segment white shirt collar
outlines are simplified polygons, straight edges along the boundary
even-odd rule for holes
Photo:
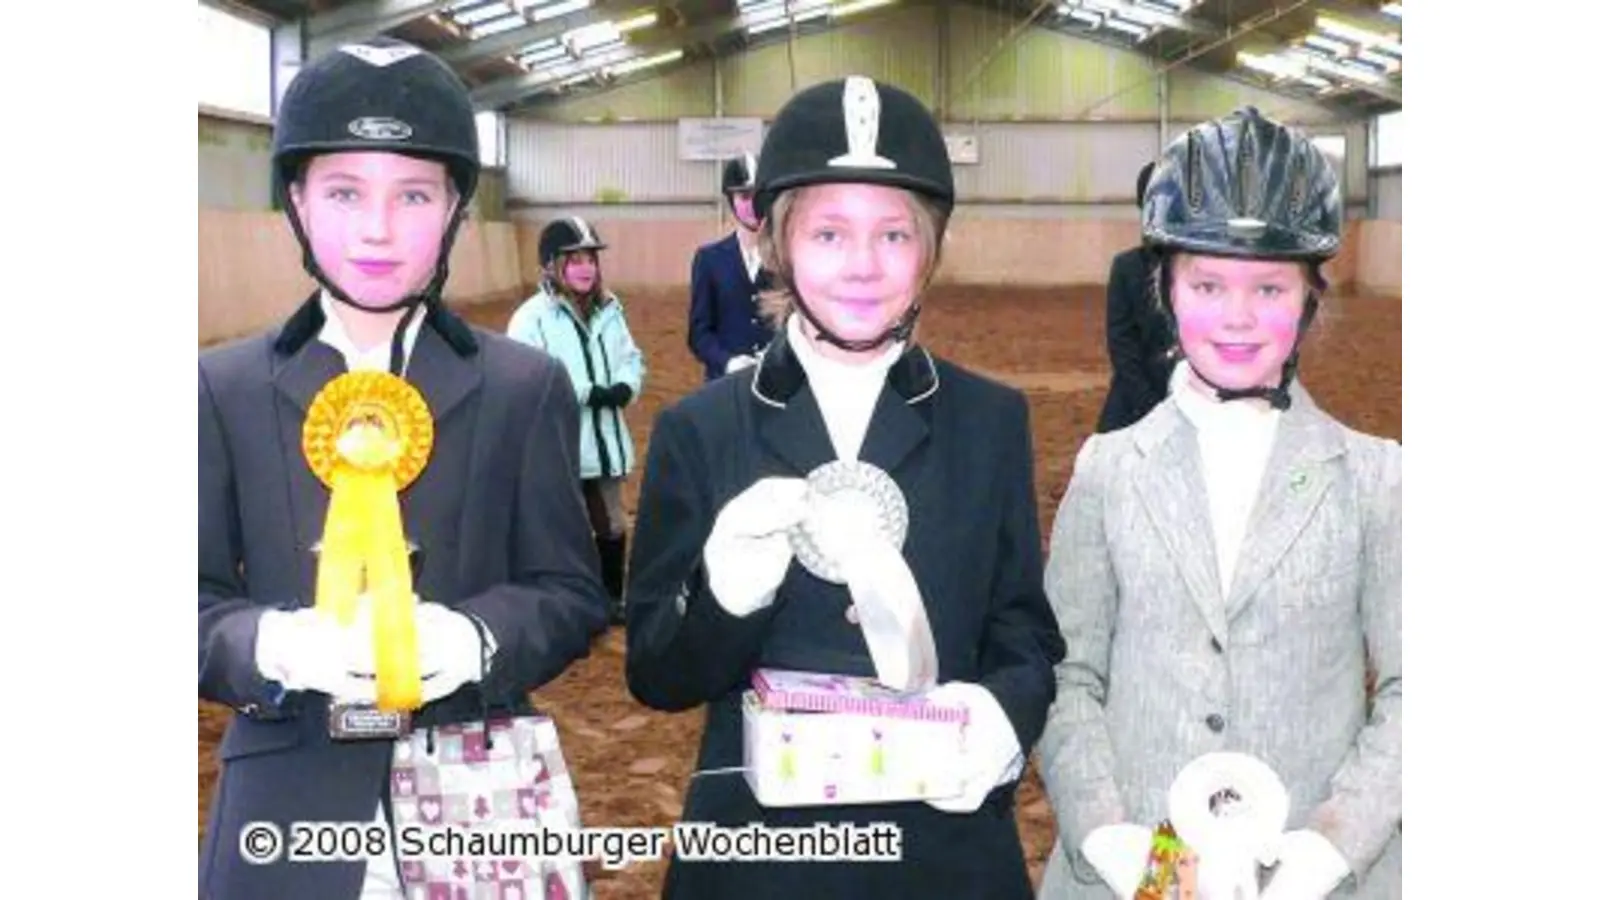
[[[390,364],[391,343],[386,340],[366,350],[359,349],[356,345],[336,313],[333,300],[325,289],[318,298],[326,321],[318,336],[320,340],[340,353],[349,371],[377,370],[388,371]],[[418,312],[412,319],[406,330],[403,347],[403,370],[408,367],[425,315],[424,310]]]

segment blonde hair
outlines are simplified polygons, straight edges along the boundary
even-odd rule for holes
[[[763,267],[773,275],[773,287],[759,295],[759,312],[773,329],[779,331],[796,308],[792,261],[788,250],[800,202],[816,185],[784,191],[775,199],[759,233],[758,244]],[[915,296],[920,298],[934,277],[941,259],[947,213],[930,199],[913,191],[898,189],[907,197],[915,235],[921,254],[921,267]],[[916,329],[915,325],[909,340],[915,341]]]

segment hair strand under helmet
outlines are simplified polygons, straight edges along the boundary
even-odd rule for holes
[[[926,197],[941,210],[941,230],[955,204],[953,173],[947,147],[937,122],[925,105],[903,89],[859,75],[815,85],[794,95],[777,114],[764,141],[756,174],[754,205],[757,217],[771,227],[770,212],[778,195],[790,189],[827,183],[865,183],[907,189]],[[916,298],[898,322],[873,339],[846,340],[830,332],[813,314],[797,291],[794,296],[795,307],[816,330],[820,339],[850,352],[872,350],[888,342],[908,340],[921,311],[921,298]]]
[[[277,112],[273,135],[273,190],[301,247],[305,270],[336,300],[367,312],[407,311],[395,334],[391,370],[400,370],[403,332],[422,306],[436,302],[447,279],[450,252],[478,182],[481,167],[475,116],[467,88],[453,70],[436,56],[405,42],[381,36],[362,43],[345,45],[312,61],[290,83]],[[289,191],[313,157],[340,152],[390,152],[444,163],[459,198],[443,237],[433,276],[422,290],[382,307],[366,307],[350,297],[318,266]]]
[[[1195,127],[1168,145],[1148,182],[1142,207],[1142,234],[1145,245],[1162,256],[1158,289],[1160,308],[1177,334],[1171,299],[1171,258],[1173,253],[1310,263],[1314,277],[1294,343],[1276,388],[1221,389],[1196,371],[1222,401],[1255,398],[1268,400],[1275,408],[1286,409],[1290,403],[1289,389],[1298,369],[1300,345],[1316,313],[1322,287],[1318,267],[1337,253],[1342,239],[1343,209],[1338,175],[1326,157],[1305,135],[1261,115],[1254,107],[1245,107],[1227,116]]]

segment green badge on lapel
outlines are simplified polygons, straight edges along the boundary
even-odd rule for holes
[[[1301,469],[1292,473],[1290,480],[1290,486],[1291,490],[1298,491],[1303,490],[1309,482],[1309,477],[1307,473]]]

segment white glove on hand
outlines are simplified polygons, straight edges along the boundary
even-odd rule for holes
[[[965,790],[957,797],[928,799],[926,803],[945,812],[970,813],[977,809],[996,786],[1020,778],[1025,760],[1009,719],[991,692],[980,685],[964,682],[950,682],[939,686],[926,694],[927,701],[941,705],[964,706],[968,710],[967,745],[959,750],[952,748],[965,781]]]
[[[485,648],[476,627],[465,614],[435,602],[419,602],[417,609],[417,626],[420,670],[422,677],[422,701],[428,703],[453,693],[464,685],[482,680]]]
[[[719,513],[703,550],[707,581],[713,595],[729,614],[743,618],[771,604],[793,558],[788,529],[800,521],[805,512],[806,481],[791,477],[770,477],[759,480],[727,503]]]
[[[270,610],[263,613],[259,621],[255,649],[256,665],[263,677],[278,682],[288,691],[319,691],[339,701],[376,702],[376,683],[362,674],[374,669],[370,614],[360,615],[349,625],[341,627],[330,613],[311,608],[290,611]]]
[[[1127,823],[1098,827],[1087,835],[1082,845],[1082,853],[1119,900],[1132,900],[1146,869],[1153,837],[1152,829]]]
[[[742,354],[730,357],[725,367],[725,374],[732,374],[743,369],[756,365],[756,357],[749,355]]]
[[[1324,900],[1350,872],[1348,863],[1337,849],[1321,834],[1313,830],[1303,829],[1285,833],[1278,855],[1279,861],[1259,900]]]

